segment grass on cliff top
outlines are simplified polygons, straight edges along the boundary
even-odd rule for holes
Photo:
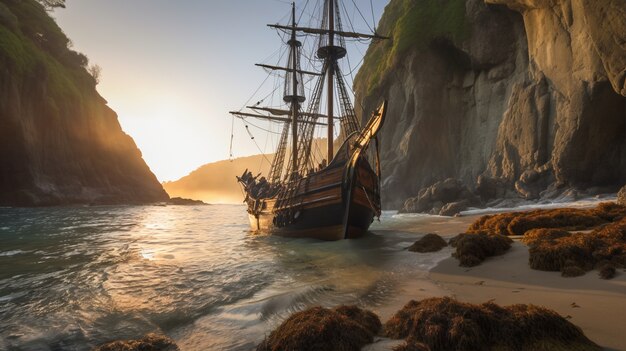
[[[355,79],[355,85],[359,91],[369,94],[377,87],[384,78],[389,69],[396,63],[410,50],[420,50],[428,45],[436,38],[446,38],[454,42],[461,42],[467,34],[467,24],[465,16],[465,0],[392,0],[385,9],[377,30],[379,34],[391,37],[393,39],[373,42],[368,49],[362,66]]]
[[[82,92],[94,88],[95,82],[85,68],[88,62],[85,56],[69,49],[70,42],[63,32],[40,4],[33,0],[13,1],[0,0],[0,62],[8,68],[17,81],[27,79],[45,79],[47,83],[47,93],[50,98],[48,102],[50,108],[57,109],[59,104],[69,101],[82,101]]]

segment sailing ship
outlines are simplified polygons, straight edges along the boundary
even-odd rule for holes
[[[322,8],[323,18],[319,28],[300,27],[296,22],[296,10],[293,2],[290,25],[267,25],[286,33],[289,56],[286,67],[261,64],[257,65],[270,70],[284,72],[283,100],[289,109],[269,107],[247,106],[252,112],[238,111],[229,112],[234,116],[241,118],[259,118],[284,123],[268,176],[254,175],[246,170],[242,176],[237,178],[243,188],[251,226],[253,230],[269,231],[282,236],[315,238],[325,240],[335,240],[357,238],[365,233],[374,219],[381,214],[380,188],[381,170],[379,156],[379,145],[377,136],[384,122],[387,104],[384,100],[361,128],[349,95],[341,68],[338,62],[346,56],[345,38],[372,39],[388,39],[375,33],[369,34],[343,31],[338,0],[325,0]],[[297,39],[303,35],[315,35],[317,39],[316,58],[322,63],[320,72],[301,70],[302,43]],[[327,129],[327,149],[324,156],[314,150],[314,130],[321,127]],[[304,93],[303,76],[313,76],[315,83],[308,101]],[[340,128],[337,139],[335,135],[335,123],[337,119]],[[326,113],[321,112],[326,97]],[[374,150],[368,150],[373,141]],[[368,159],[373,158],[374,168]],[[304,107],[305,100],[309,106]]]

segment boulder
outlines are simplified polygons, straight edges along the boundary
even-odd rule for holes
[[[407,199],[401,212],[408,213],[426,213],[451,216],[455,215],[470,206],[481,204],[480,198],[474,194],[463,182],[457,179],[449,178],[445,180],[437,182],[428,187],[423,188],[418,192],[418,196]]]
[[[178,197],[173,197],[166,203],[169,205],[180,205],[185,206],[204,205],[208,205],[208,204],[200,200],[195,200],[186,198]]]
[[[623,186],[619,191],[617,195],[617,203],[621,205],[626,206],[626,186]]]
[[[461,201],[449,203],[442,207],[440,211],[439,210],[439,215],[444,216],[454,216],[467,209],[470,205],[470,201],[468,200],[461,200]]]
[[[523,172],[515,183],[515,189],[521,197],[527,200],[534,200],[540,198],[541,192],[546,190],[549,184],[551,184],[554,180],[552,173],[552,169],[550,165],[545,165],[536,169],[529,169]]]
[[[504,180],[491,177],[480,174],[476,180],[476,192],[481,199],[486,202],[492,199],[501,199],[506,193],[506,183]]]

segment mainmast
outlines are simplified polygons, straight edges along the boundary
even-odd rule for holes
[[[346,54],[346,49],[340,46],[335,46],[335,35],[354,35],[359,36],[359,33],[351,33],[337,32],[335,29],[335,15],[336,9],[335,0],[326,0],[327,9],[325,9],[328,21],[328,29],[322,28],[320,31],[328,36],[328,41],[325,46],[321,46],[318,50],[318,57],[324,59],[327,76],[327,132],[328,143],[327,150],[328,150],[327,159],[329,163],[334,156],[334,85],[337,63],[338,59],[343,58]]]
[[[328,68],[327,88],[328,98],[327,123],[328,121],[327,135],[328,141],[327,145],[328,154],[327,159],[329,164],[334,155],[333,145],[334,137],[334,120],[333,116],[334,110],[334,68],[336,60],[334,50],[331,48],[334,48],[334,0],[328,0],[329,31],[328,34],[329,42],[328,40],[329,53],[327,60]]]
[[[299,102],[297,98],[298,94],[298,85],[297,74],[298,66],[297,62],[298,58],[297,48],[300,44],[296,39],[296,22],[295,2],[292,3],[292,28],[291,39],[289,43],[291,49],[292,77],[292,98],[291,103],[292,117],[292,121],[291,125],[292,129],[292,172],[298,172],[298,136],[297,132],[298,128],[297,121],[298,123],[298,118]]]

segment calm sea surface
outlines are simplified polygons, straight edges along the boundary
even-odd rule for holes
[[[0,350],[89,350],[96,345],[116,339],[137,338],[149,332],[165,333],[175,339],[183,350],[250,350],[275,326],[291,313],[313,305],[355,304],[374,309],[385,304],[401,282],[416,272],[423,272],[433,263],[419,259],[404,250],[415,240],[415,235],[388,229],[404,219],[388,214],[372,226],[373,232],[358,240],[323,242],[306,239],[292,239],[250,233],[244,206],[213,205],[209,206],[167,206],[86,207],[29,209],[0,208]]]

